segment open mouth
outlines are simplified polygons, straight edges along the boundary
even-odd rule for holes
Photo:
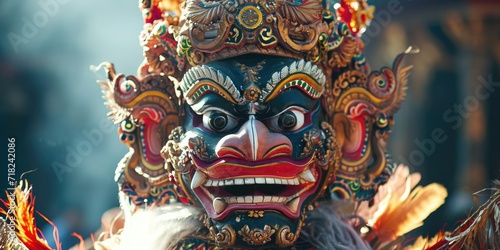
[[[155,131],[157,131],[159,127],[159,123],[155,123],[146,120],[146,122],[140,121],[139,127],[140,131],[140,139],[142,154],[143,158],[152,163],[157,165],[163,163],[163,160],[158,152],[161,150],[161,145],[160,141],[155,138]]]
[[[191,188],[213,219],[218,220],[222,219],[229,213],[236,210],[271,210],[278,211],[291,218],[298,218],[300,214],[300,208],[305,201],[319,187],[320,173],[312,158],[300,161],[293,160],[289,158],[275,159],[271,162],[243,162],[236,159],[220,159],[208,165],[195,157],[193,159],[197,169],[192,173]]]

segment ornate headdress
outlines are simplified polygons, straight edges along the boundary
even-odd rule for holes
[[[409,67],[401,66],[403,54],[397,57],[392,67],[370,72],[363,55],[363,43],[360,37],[372,18],[374,9],[363,0],[343,0],[339,2],[314,0],[224,0],[220,1],[188,0],[184,2],[152,0],[143,0],[139,2],[146,25],[140,37],[146,59],[139,69],[138,77],[116,74],[112,64],[106,64],[109,81],[102,83],[111,118],[119,125],[120,139],[131,148],[118,166],[115,178],[120,187],[123,207],[131,213],[147,207],[176,203],[190,204],[204,210],[203,222],[207,228],[208,242],[223,247],[254,245],[288,247],[296,242],[308,212],[315,209],[318,201],[332,199],[370,200],[380,185],[386,182],[394,168],[391,158],[386,152],[385,145],[393,123],[393,117],[404,98]]]

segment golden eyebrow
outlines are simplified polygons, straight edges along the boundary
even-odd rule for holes
[[[191,105],[208,92],[212,92],[217,94],[223,98],[234,104],[242,102],[242,99],[233,82],[228,76],[224,76],[220,71],[208,66],[204,65],[198,66],[192,68],[186,72],[180,84],[184,97],[189,105]]]
[[[274,73],[272,77],[268,82],[265,89],[263,91],[263,98],[264,102],[270,101],[288,88],[297,87],[312,98],[317,99],[323,94],[326,77],[318,67],[310,62],[306,62],[303,60],[297,62],[293,62],[290,66],[286,66],[279,71]]]

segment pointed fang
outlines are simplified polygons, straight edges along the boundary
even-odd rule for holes
[[[305,170],[299,174],[299,177],[307,182],[316,182],[316,180],[310,169],[309,168]]]
[[[207,176],[203,173],[202,172],[197,170],[194,175],[191,182],[191,189],[194,189],[200,186],[204,183],[207,178]]]

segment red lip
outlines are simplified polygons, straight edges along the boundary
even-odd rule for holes
[[[295,160],[288,157],[279,157],[252,162],[235,158],[220,158],[212,162],[203,162],[197,157],[193,155],[192,158],[196,166],[209,177],[215,179],[221,179],[239,177],[270,177],[293,178],[306,169],[306,167],[310,165],[313,160],[312,156],[302,160]]]

